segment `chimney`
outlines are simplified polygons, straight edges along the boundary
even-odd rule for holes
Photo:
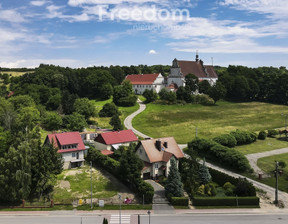
[[[160,139],[156,140],[156,141],[155,145],[156,143],[156,147],[160,152],[161,150],[161,140]]]
[[[165,148],[168,148],[168,142],[166,140],[163,145]]]

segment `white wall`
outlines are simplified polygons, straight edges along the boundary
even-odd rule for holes
[[[64,167],[62,168],[67,169],[69,169],[71,167],[70,164],[71,161],[76,160],[77,157],[76,156],[77,152],[79,153],[79,157],[80,161],[82,158],[84,161],[84,151],[74,151],[76,152],[73,152],[61,153],[64,160]],[[72,157],[72,153],[75,153],[75,157]]]

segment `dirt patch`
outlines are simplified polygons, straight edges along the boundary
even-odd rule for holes
[[[60,188],[63,188],[70,189],[70,185],[69,181],[61,180],[60,183]]]

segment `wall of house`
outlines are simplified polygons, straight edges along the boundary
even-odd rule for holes
[[[101,150],[108,149],[106,150],[111,150],[111,145],[108,145],[97,142],[94,143],[96,149]]]
[[[142,145],[137,149],[136,153],[141,160],[146,162],[150,163],[149,159]]]
[[[76,160],[76,153],[79,152],[77,153],[79,153],[79,160],[83,159],[84,161],[84,151],[77,151],[78,152],[75,152],[72,152],[62,153],[62,156],[64,160],[64,164],[63,168],[66,169],[72,168],[71,167],[71,161]],[[72,156],[75,155],[75,157]]]

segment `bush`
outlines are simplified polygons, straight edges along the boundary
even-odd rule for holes
[[[174,206],[188,206],[189,202],[189,199],[186,197],[171,197],[171,204]]]
[[[231,132],[230,134],[234,136],[237,142],[237,145],[251,144],[251,143],[256,141],[257,137],[257,135],[255,133],[246,131],[238,130]]]
[[[273,138],[275,138],[278,133],[278,131],[274,129],[269,129],[268,132],[267,136]]]
[[[218,136],[212,139],[216,142],[224,146],[230,147],[231,148],[237,145],[237,143],[236,139],[233,135],[229,134],[225,134]]]
[[[139,197],[143,197],[144,195],[144,199],[145,203],[152,203],[153,198],[154,194],[154,189],[150,184],[145,182],[144,180],[140,179],[139,178],[139,182],[136,185],[138,189]]]
[[[256,190],[252,183],[248,182],[247,179],[242,178],[238,178],[238,184],[237,182],[236,187],[234,191],[235,195],[240,196],[256,196]]]
[[[231,176],[227,174],[221,172],[217,170],[210,168],[209,169],[210,174],[212,177],[213,182],[217,183],[218,185],[222,186],[226,183],[229,182],[234,185],[236,185],[238,181],[238,179]]]
[[[211,140],[209,140],[197,138],[191,142],[188,143],[188,149],[187,154],[191,153],[194,151],[198,152],[199,154],[200,155],[210,159],[210,160],[223,164],[223,165],[239,171],[250,171],[251,169],[250,165],[247,159],[242,153],[237,151],[238,150],[228,148],[228,147],[223,146]]]
[[[108,103],[104,105],[102,109],[101,109],[99,113],[99,117],[113,117],[115,115],[119,116],[120,115],[120,111],[119,113],[117,106],[113,103]]]
[[[267,136],[267,135],[266,131],[263,130],[259,132],[258,137],[259,140],[265,140]]]
[[[259,206],[259,198],[257,197],[194,197],[192,201],[194,206],[238,206],[236,205],[243,206]]]
[[[235,186],[229,182],[227,182],[223,185],[224,191],[225,189],[225,194],[228,196],[233,196],[234,194]]]
[[[193,101],[193,102],[204,105],[214,105],[214,100],[207,95],[205,94],[199,94],[197,95],[196,95]]]

